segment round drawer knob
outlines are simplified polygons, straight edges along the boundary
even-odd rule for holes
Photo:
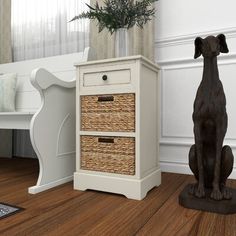
[[[102,78],[105,82],[108,78],[107,75],[103,75]]]

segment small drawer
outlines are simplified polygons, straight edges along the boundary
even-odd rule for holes
[[[87,136],[81,136],[81,159],[80,161],[81,169],[86,170],[99,171],[104,172],[121,174],[130,175],[135,175],[135,138],[125,137],[109,137]]]
[[[131,73],[130,69],[125,69],[121,70],[118,70],[101,72],[85,73],[83,75],[83,87],[99,86],[112,85],[129,84],[131,81]]]
[[[81,131],[92,131],[115,132],[135,132],[135,94],[115,94],[113,95],[105,95],[85,96],[81,96]]]

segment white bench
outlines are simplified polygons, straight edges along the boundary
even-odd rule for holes
[[[26,129],[30,130],[30,136],[33,148],[36,153],[39,160],[39,164],[40,168],[38,180],[36,185],[28,189],[29,193],[34,194],[48,189],[72,180],[73,174],[75,170],[75,88],[76,83],[74,63],[86,61],[90,60],[93,56],[90,49],[86,48],[84,52],[51,57],[4,64],[0,64],[0,73],[17,73],[16,111],[17,112],[0,112],[0,129]]]

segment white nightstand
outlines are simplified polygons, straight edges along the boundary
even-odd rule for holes
[[[83,63],[76,65],[77,69],[76,115],[76,171],[74,175],[74,188],[80,190],[90,189],[122,194],[128,198],[140,200],[144,198],[149,190],[161,184],[161,174],[158,156],[159,152],[158,133],[158,77],[159,67],[148,60],[141,56],[133,56],[131,57],[119,58]]]

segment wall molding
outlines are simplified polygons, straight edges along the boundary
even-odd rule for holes
[[[184,141],[180,138],[178,139],[166,140],[162,138],[161,138],[159,142],[160,145],[163,146],[181,146],[190,148],[194,143],[194,138],[190,139],[189,140],[189,141],[184,140]],[[232,143],[234,142],[231,142],[236,140],[226,139],[225,140],[224,145],[229,145],[232,149],[236,149],[236,142]]]
[[[187,58],[176,58],[172,60],[156,60],[156,63],[163,67],[161,69],[163,70],[180,69],[188,68],[192,68],[201,67],[203,63],[203,58],[198,58],[198,61],[196,61],[193,57],[189,57]],[[236,64],[236,53],[232,53],[228,54],[221,54],[219,58],[218,56],[218,65],[225,65]]]
[[[231,45],[236,44],[236,27],[232,27],[230,28],[224,28],[207,31],[197,32],[193,34],[178,35],[173,37],[159,38],[155,38],[155,49],[161,59],[156,58],[156,63],[161,66],[161,74],[160,78],[161,92],[160,96],[161,102],[160,149],[160,164],[162,171],[187,174],[192,174],[187,162],[189,149],[194,142],[194,137],[179,131],[173,132],[176,130],[167,133],[164,124],[166,118],[163,111],[168,108],[164,107],[164,100],[168,95],[174,96],[177,94],[168,94],[168,87],[164,86],[170,71],[170,76],[177,71],[191,69],[200,69],[203,64],[203,58],[201,57],[194,61],[192,54],[188,57],[194,41],[197,36],[205,37],[209,35],[217,35],[221,33],[225,34]],[[234,65],[236,69],[236,48],[232,46],[232,53],[226,54],[221,54],[218,58],[218,65],[223,66]],[[225,144],[230,145],[235,155],[236,155],[236,138],[232,133],[230,137],[225,138]],[[233,171],[230,177],[236,179],[236,164],[235,162]]]
[[[161,134],[161,138],[192,138],[190,137],[184,136],[176,134],[171,136],[166,134],[164,128],[164,119],[165,121],[164,112],[164,108],[165,92],[165,88],[164,90],[165,85],[165,81],[164,76],[165,78],[165,72],[168,71],[173,70],[177,70],[189,68],[194,68],[201,67],[201,64],[199,63],[196,64],[198,65],[194,64],[188,65],[186,64],[176,65],[173,67],[166,67],[162,68],[162,72],[160,76],[161,84],[161,130],[160,128]]]
[[[236,39],[236,27],[232,27],[234,28],[226,28],[218,30],[205,31],[201,32],[197,32],[193,34],[181,35],[159,39],[155,39],[155,48],[157,51],[160,50],[165,52],[166,49],[174,47],[176,48],[180,48],[192,45],[196,37],[201,36],[201,37],[205,37],[209,35],[216,35],[222,33],[226,34],[227,40],[232,39]],[[203,60],[202,56],[196,61],[192,56],[190,57],[181,57],[172,59],[162,60],[156,60],[156,63],[163,67],[168,66],[173,66],[181,64],[202,64]],[[224,60],[235,60],[236,58],[236,52],[232,52],[234,53],[225,54],[221,54],[221,55],[218,59],[218,63],[224,63]]]
[[[202,67],[202,63],[194,63],[186,64],[188,63],[181,64],[183,63],[177,64],[176,62],[176,64],[163,67],[161,73],[160,77],[161,83],[161,130],[161,138],[166,138],[183,139],[192,139],[193,137],[194,136],[190,136],[178,134],[169,135],[165,133],[163,122],[165,120],[164,113],[164,107],[165,91],[164,86],[165,88],[165,73],[172,70],[181,70],[195,68],[200,68]],[[236,68],[236,54],[234,54],[229,57],[227,57],[231,59],[226,60],[223,57],[220,61],[219,59],[218,65],[221,66],[226,65],[224,66],[231,65],[235,65]],[[226,143],[227,142],[229,141],[233,141],[236,143],[236,136],[234,137],[229,137],[225,138]],[[236,144],[232,144],[233,145],[236,147]]]
[[[164,161],[160,161],[160,165],[162,172],[168,172],[173,173],[186,174],[193,175],[193,174],[190,169],[188,164],[187,163],[173,162]],[[232,172],[230,176],[229,175],[229,179],[236,179],[236,167],[234,167]]]
[[[224,28],[207,31],[200,31],[193,34],[178,35],[178,36],[169,37],[158,39],[157,37],[155,40],[155,46],[159,48],[160,47],[168,47],[172,46],[183,45],[191,43],[192,44],[195,38],[199,36],[204,37],[208,36],[209,35],[216,35],[222,33],[226,35],[228,39],[229,38],[236,38],[236,27],[232,27],[230,28]]]

